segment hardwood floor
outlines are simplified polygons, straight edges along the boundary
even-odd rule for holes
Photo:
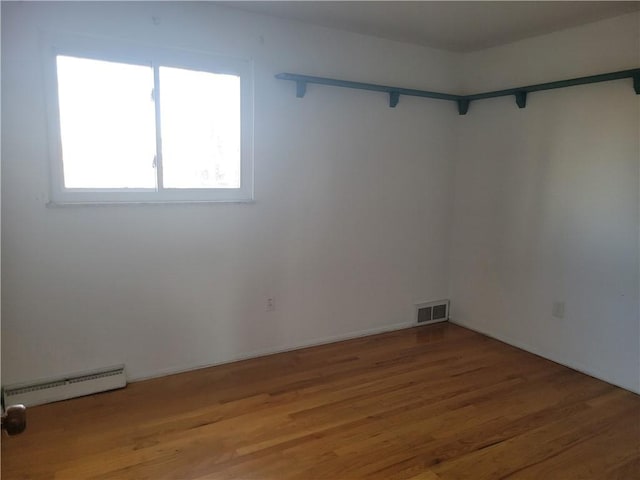
[[[430,480],[459,479],[640,479],[640,398],[636,395],[463,328],[448,323],[405,330],[295,351],[131,384],[126,389],[33,408],[28,410],[28,429],[20,436],[2,439],[2,474],[5,479],[344,479],[366,478]]]

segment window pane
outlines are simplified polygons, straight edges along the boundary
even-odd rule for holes
[[[151,67],[63,56],[57,56],[57,68],[64,179],[65,188],[156,188],[156,176],[153,163],[156,149],[154,103],[151,95],[153,87],[153,71]]]
[[[160,67],[160,99],[162,142],[163,180],[165,188],[240,188],[240,77],[167,67]]]

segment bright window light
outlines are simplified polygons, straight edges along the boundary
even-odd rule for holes
[[[161,115],[163,182],[165,188],[240,188],[240,76],[226,75],[168,67],[159,67],[160,89],[160,109]]]
[[[155,117],[154,103],[151,94],[154,82],[153,71],[151,67],[64,56],[57,56],[58,96],[64,177],[64,187],[72,189],[103,188],[156,189],[156,174],[153,167],[156,150]]]

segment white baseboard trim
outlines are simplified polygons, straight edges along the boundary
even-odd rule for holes
[[[254,358],[297,350],[309,347],[322,345],[363,337],[394,331],[401,330],[419,326],[414,322],[404,322],[349,333],[331,336],[287,346],[251,352],[238,355],[223,361],[212,363],[189,366],[181,366],[169,368],[146,374],[134,375],[127,378],[131,382],[143,381],[149,379],[217,366]]]
[[[612,381],[602,374],[580,364],[560,357],[556,355],[533,346],[513,339],[503,335],[493,333],[475,326],[449,318],[450,323],[455,324],[494,339],[554,362],[605,382],[636,394],[640,394],[640,388],[638,389]]]

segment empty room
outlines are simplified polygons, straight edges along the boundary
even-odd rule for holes
[[[640,479],[640,2],[208,2],[1,2],[1,291],[2,479],[414,479]]]

